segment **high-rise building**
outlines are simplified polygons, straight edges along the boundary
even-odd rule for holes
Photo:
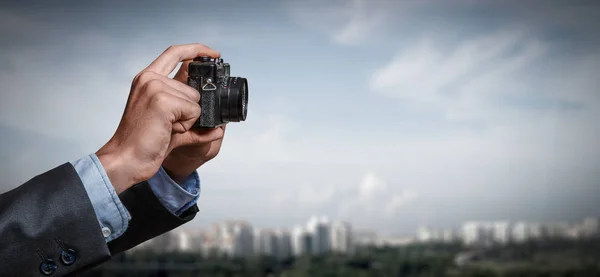
[[[485,238],[485,231],[479,222],[467,222],[463,224],[462,229],[463,240],[464,244],[469,245],[482,244]]]
[[[429,227],[423,226],[422,226],[417,229],[417,232],[416,237],[417,241],[425,243],[428,242],[442,242],[446,240],[444,236],[449,236],[446,239],[451,240],[452,234],[453,233],[448,233],[447,230],[437,230]]]
[[[459,237],[456,232],[452,229],[445,229],[441,232],[441,236],[442,242],[447,243],[452,243],[456,242],[459,238]]]
[[[501,244],[505,244],[510,242],[511,240],[511,232],[510,225],[508,221],[498,221],[492,223],[493,233],[493,239],[495,243]]]
[[[253,245],[254,240],[253,236],[254,236],[252,227],[246,222],[239,222],[233,226],[233,232],[234,242],[233,249],[233,255],[237,257],[248,257],[254,254],[254,243]]]
[[[318,218],[314,216],[309,219],[307,225],[307,229],[311,235],[312,239],[312,254],[318,255],[326,253],[330,251],[331,245],[331,230],[329,220],[325,217]]]
[[[312,240],[311,241],[311,250],[310,254],[318,254],[320,253],[319,242],[319,237],[318,228],[320,224],[319,220],[320,219],[315,216],[313,216],[308,220],[306,228],[307,232],[311,235]]]
[[[253,248],[253,254],[256,255],[262,255],[262,243],[261,230],[258,228],[254,228],[253,231],[253,238],[252,242]]]
[[[568,238],[570,226],[568,222],[554,222],[545,225],[545,236],[551,238]]]
[[[591,237],[596,236],[599,234],[600,230],[600,219],[598,218],[593,218],[589,217],[591,218],[585,218],[582,224],[582,235],[585,237]]]
[[[291,236],[289,232],[289,231],[281,229],[275,231],[274,236],[275,234],[275,247],[274,256],[279,259],[284,259],[290,257],[292,254]]]
[[[313,249],[314,242],[313,244],[313,242],[314,238],[311,233],[305,232],[302,236],[302,244],[303,249],[305,249],[304,253],[305,255],[309,255],[315,252]]]
[[[337,222],[332,225],[331,232],[331,250],[335,252],[340,253],[348,254],[353,253],[352,232],[351,225],[347,222]]]
[[[291,238],[292,252],[294,256],[300,256],[305,254],[308,250],[305,244],[305,237],[307,233],[303,228],[299,226],[295,226],[292,231]]]
[[[477,222],[471,221],[463,224],[462,228],[463,242],[467,245],[489,246],[494,244],[495,233],[494,230],[494,222]]]
[[[254,237],[253,230],[250,224],[244,221],[227,221],[213,225],[208,236],[211,247],[215,249],[218,255],[222,255],[232,257],[246,257],[252,255],[254,251],[254,247],[253,243]]]
[[[224,256],[233,256],[234,245],[233,226],[231,221],[215,224],[213,226],[213,233],[215,241],[218,254]]]
[[[543,238],[543,231],[542,224],[536,223],[529,223],[528,226],[528,230],[530,239],[539,239]]]
[[[258,253],[261,255],[269,256],[273,256],[277,253],[275,253],[277,246],[277,238],[274,231],[269,229],[265,229],[260,231],[259,237],[260,239]]]
[[[514,241],[519,243],[522,242],[526,241],[530,239],[529,227],[527,223],[523,222],[517,222],[513,225],[512,232],[512,237]]]

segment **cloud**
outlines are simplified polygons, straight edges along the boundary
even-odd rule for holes
[[[600,52],[592,51],[573,57],[560,57],[560,51],[550,42],[539,38],[529,32],[509,30],[489,35],[467,38],[455,44],[447,43],[436,37],[427,37],[401,49],[389,63],[374,71],[370,80],[371,91],[387,98],[410,104],[413,110],[433,110],[443,115],[446,120],[456,123],[475,123],[486,130],[502,136],[534,137],[553,136],[560,140],[585,139],[596,136],[598,128],[594,122],[600,107],[600,95],[596,89],[600,83],[593,73],[600,70]],[[557,133],[553,126],[565,127],[565,132]],[[539,124],[541,120],[551,120],[552,125]]]
[[[367,170],[360,180],[356,180],[348,185],[336,185],[320,182],[316,183],[298,182],[299,184],[288,183],[283,186],[275,187],[269,195],[268,205],[281,216],[304,220],[313,214],[325,215],[331,218],[349,220],[360,226],[367,226],[371,224],[376,224],[383,229],[389,227],[381,224],[381,220],[397,218],[407,207],[411,207],[418,198],[419,194],[413,189],[396,184],[390,185],[372,170]],[[316,176],[308,179],[315,179]]]
[[[459,149],[484,149],[492,151],[502,148],[508,159],[525,154],[533,159],[544,158],[550,153],[558,154],[552,149],[558,145],[569,145],[570,149],[590,158],[598,152],[589,153],[589,147],[598,136],[600,130],[595,122],[600,110],[600,95],[596,89],[600,81],[591,73],[600,70],[600,53],[595,50],[575,57],[561,58],[559,51],[549,41],[543,40],[528,32],[509,30],[489,35],[467,38],[455,44],[447,43],[436,37],[427,37],[401,49],[391,61],[373,72],[370,83],[371,91],[388,99],[410,104],[413,111],[432,110],[441,115],[453,126],[459,127],[464,123],[473,123],[472,128],[453,128],[455,138],[443,137],[445,144],[468,142]],[[569,153],[559,151],[561,156]]]
[[[381,196],[377,194],[385,193],[387,187],[384,181],[380,179],[371,171],[370,171],[365,174],[360,184],[358,194],[360,199],[364,201],[368,201],[373,199],[375,196]]]
[[[384,26],[387,16],[382,10],[374,9],[375,5],[372,5],[372,1],[362,0],[347,1],[350,2],[345,10],[345,13],[348,19],[342,28],[332,33],[332,40],[337,43],[344,45],[352,45],[361,44],[367,41],[374,32],[380,27]]]
[[[418,193],[413,189],[407,188],[398,184],[390,185],[384,179],[377,175],[372,169],[365,173],[357,187],[351,190],[351,192],[339,202],[338,211],[338,216],[348,218],[352,218],[360,224],[365,222],[356,218],[367,218],[376,219],[394,218],[398,216],[398,212],[410,205],[418,198]]]
[[[508,31],[487,36],[467,39],[455,46],[445,44],[432,38],[425,38],[415,45],[404,48],[390,62],[373,73],[370,84],[372,90],[387,97],[405,100],[418,105],[432,106],[442,111],[448,119],[465,120],[480,119],[499,115],[498,109],[506,110],[523,103],[528,99],[533,99],[534,102],[544,98],[557,102],[566,100],[557,95],[549,95],[544,91],[533,91],[527,86],[532,75],[539,74],[532,72],[537,64],[548,55],[547,45],[529,34],[517,31]],[[548,107],[554,109],[555,105]]]
[[[384,208],[386,215],[390,216],[396,215],[398,210],[403,208],[408,205],[418,197],[417,193],[411,190],[405,190],[397,194],[393,194],[391,198]]]
[[[471,136],[476,136],[470,145],[465,144],[461,149],[480,149],[477,145],[504,152],[508,160],[527,157],[528,162],[539,163],[553,155],[551,163],[567,164],[582,160],[595,163],[600,152],[591,147],[599,137],[600,129],[595,120],[600,114],[600,95],[596,89],[600,83],[593,73],[600,70],[600,52],[589,52],[575,57],[561,58],[559,51],[548,42],[537,38],[530,33],[517,31],[506,31],[490,35],[466,39],[456,45],[446,44],[434,38],[426,38],[401,50],[389,63],[376,70],[371,77],[370,87],[373,92],[390,99],[409,104],[414,111],[433,110],[455,126],[474,126]],[[556,150],[556,147],[569,147],[570,151]],[[444,142],[450,147],[452,140],[446,137]],[[572,153],[579,153],[578,157]]]
[[[324,35],[332,42],[336,44],[350,46],[362,45],[381,34],[386,27],[390,15],[388,8],[391,1],[343,0],[322,1],[310,0],[308,1],[288,1],[284,2],[284,6],[293,22],[306,29],[316,31]]]
[[[600,136],[600,128],[595,120],[600,114],[600,94],[596,91],[599,83],[593,72],[600,71],[600,53],[595,49],[565,54],[563,45],[529,30],[509,29],[484,35],[472,35],[450,40],[443,36],[428,34],[404,44],[389,61],[372,72],[370,83],[371,92],[398,104],[398,109],[408,109],[410,114],[417,115],[427,112],[446,119],[442,126],[450,126],[450,132],[445,132],[437,138],[421,138],[417,141],[397,140],[399,147],[392,147],[389,153],[395,153],[397,157],[408,157],[413,163],[402,163],[399,167],[412,173],[391,176],[411,182],[421,183],[419,192],[421,219],[427,221],[443,220],[443,216],[454,218],[456,214],[425,215],[434,207],[440,207],[441,203],[459,203],[463,216],[477,217],[478,211],[463,209],[477,204],[495,206],[509,214],[509,206],[530,207],[530,211],[542,209],[558,209],[562,215],[571,209],[551,207],[550,200],[560,198],[549,190],[554,192],[568,183],[572,189],[563,197],[571,199],[585,198],[585,193],[598,177],[592,168],[600,165],[600,152],[595,145]],[[524,201],[526,194],[535,199],[531,204]]]
[[[437,34],[451,39],[461,36],[475,33],[484,34],[508,28],[524,30],[549,37],[570,38],[569,47],[573,49],[587,48],[597,46],[600,42],[592,26],[596,25],[600,3],[593,1],[566,2],[554,1],[478,1],[464,0],[454,1],[432,0],[423,1],[407,0],[396,1],[386,0],[325,0],[321,1],[313,0],[304,1],[288,0],[282,1],[291,21],[298,26],[326,37],[330,42],[344,46],[360,46],[376,47],[377,51],[386,51],[390,45],[401,44],[423,34]]]

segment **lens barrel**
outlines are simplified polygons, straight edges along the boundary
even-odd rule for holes
[[[225,122],[238,122],[246,120],[248,99],[248,87],[246,78],[238,77],[229,77],[221,91],[220,100],[220,107],[222,119]]]

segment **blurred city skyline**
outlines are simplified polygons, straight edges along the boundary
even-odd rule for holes
[[[600,127],[596,122],[600,115],[600,46],[600,35],[597,31],[600,5],[598,1],[504,1],[500,2],[452,1],[365,1],[223,1],[160,2],[0,1],[0,137],[0,175],[5,178],[0,191],[11,189],[41,172],[96,151],[111,137],[120,119],[133,77],[171,44],[201,42],[221,52],[233,75],[249,78],[249,106],[247,122],[229,124],[220,156],[199,169],[201,181],[200,212],[189,227],[205,227],[228,218],[244,218],[262,228],[276,223],[289,227],[317,213],[352,223],[355,228],[394,234],[411,234],[420,226],[456,226],[468,220],[511,220],[540,221],[573,220],[598,215],[600,188]]]
[[[445,226],[441,228],[432,228],[428,226],[420,226],[411,236],[399,236],[378,233],[374,230],[357,230],[350,222],[327,218],[326,216],[312,216],[303,224],[296,224],[292,227],[259,228],[244,220],[228,220],[221,222],[215,222],[205,229],[189,226],[182,226],[168,233],[147,241],[132,249],[132,253],[149,250],[154,253],[184,252],[201,254],[206,257],[233,258],[248,258],[254,256],[269,256],[283,260],[292,257],[335,254],[353,256],[360,247],[395,247],[419,244],[459,244],[468,249],[480,249],[539,241],[559,240],[566,241],[581,241],[598,238],[600,234],[600,217],[587,217],[572,221],[565,220],[545,222],[491,220],[485,221],[466,221],[457,226]]]

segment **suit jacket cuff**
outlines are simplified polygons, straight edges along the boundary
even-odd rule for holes
[[[91,154],[72,163],[81,180],[86,191],[90,199],[101,229],[106,241],[109,242],[121,236],[126,230],[131,219],[130,214],[120,200],[103,167],[95,154]]]

